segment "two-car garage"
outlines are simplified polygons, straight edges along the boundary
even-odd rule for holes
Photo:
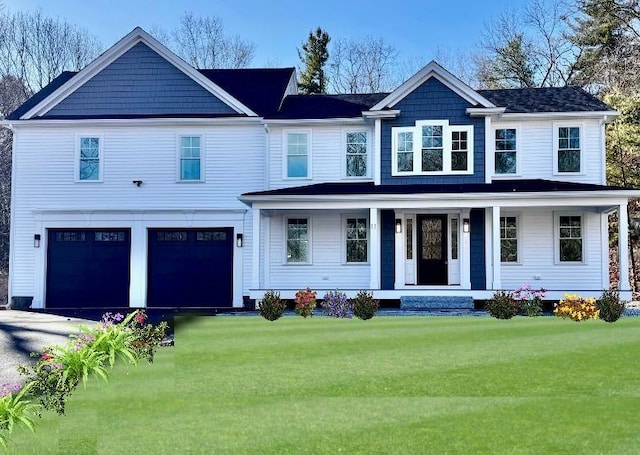
[[[231,307],[233,294],[233,227],[196,229],[147,229],[147,307],[163,308],[209,307]],[[46,308],[104,308],[129,306],[131,274],[131,229],[49,229],[47,239]]]

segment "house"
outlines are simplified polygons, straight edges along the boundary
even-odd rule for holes
[[[618,113],[577,87],[475,91],[433,61],[391,93],[356,95],[298,95],[295,69],[195,70],[138,27],[80,72],[65,72],[3,121],[14,133],[12,218],[9,292],[12,300],[32,300],[33,308],[140,307],[243,307],[271,288],[290,299],[298,289],[309,286],[320,292],[338,288],[350,294],[368,288],[380,299],[427,296],[486,299],[497,289],[514,289],[526,283],[549,289],[548,298],[558,299],[565,291],[593,295],[609,286],[608,214],[619,213],[621,296],[629,297],[626,206],[629,198],[640,196],[637,190],[605,186],[605,127]]]

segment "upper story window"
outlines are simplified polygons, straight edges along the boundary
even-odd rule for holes
[[[204,180],[202,174],[203,169],[202,136],[180,136],[179,141],[179,181],[200,181]]]
[[[495,132],[495,174],[517,174],[517,140],[516,129],[510,128],[508,129],[497,129]]]
[[[102,142],[102,137],[98,136],[80,136],[78,140],[78,144],[76,164],[76,181],[89,182],[102,182],[102,165],[103,161]]]
[[[392,175],[428,175],[473,174],[473,125],[449,125],[448,121],[433,121],[417,121],[415,127],[398,127],[392,128]]]
[[[310,178],[310,132],[306,131],[289,131],[285,133],[285,151],[286,155],[285,166],[285,174],[286,178]]]
[[[346,177],[366,177],[368,174],[368,156],[367,135],[367,131],[357,131],[355,132],[346,132],[346,160],[345,165],[346,173]]]
[[[557,158],[557,173],[577,173],[581,172],[581,140],[580,127],[570,126],[557,127],[557,148],[556,152]]]

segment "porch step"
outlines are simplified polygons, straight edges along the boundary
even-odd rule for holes
[[[400,308],[403,310],[417,310],[421,309],[438,310],[463,309],[474,310],[474,302],[472,296],[402,296],[400,299]]]

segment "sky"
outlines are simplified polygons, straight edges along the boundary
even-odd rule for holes
[[[106,49],[138,25],[148,31],[155,25],[171,30],[178,24],[179,18],[186,10],[204,16],[217,16],[222,20],[226,33],[255,43],[256,49],[251,66],[299,66],[297,51],[310,32],[320,26],[335,40],[342,38],[361,40],[367,37],[382,38],[397,49],[401,58],[426,63],[438,53],[448,55],[472,53],[481,37],[484,26],[502,11],[522,5],[525,0],[440,0],[404,1],[316,0],[312,2],[285,0],[42,0],[0,0],[10,12],[41,10],[49,15],[56,16],[87,29],[98,38]]]

